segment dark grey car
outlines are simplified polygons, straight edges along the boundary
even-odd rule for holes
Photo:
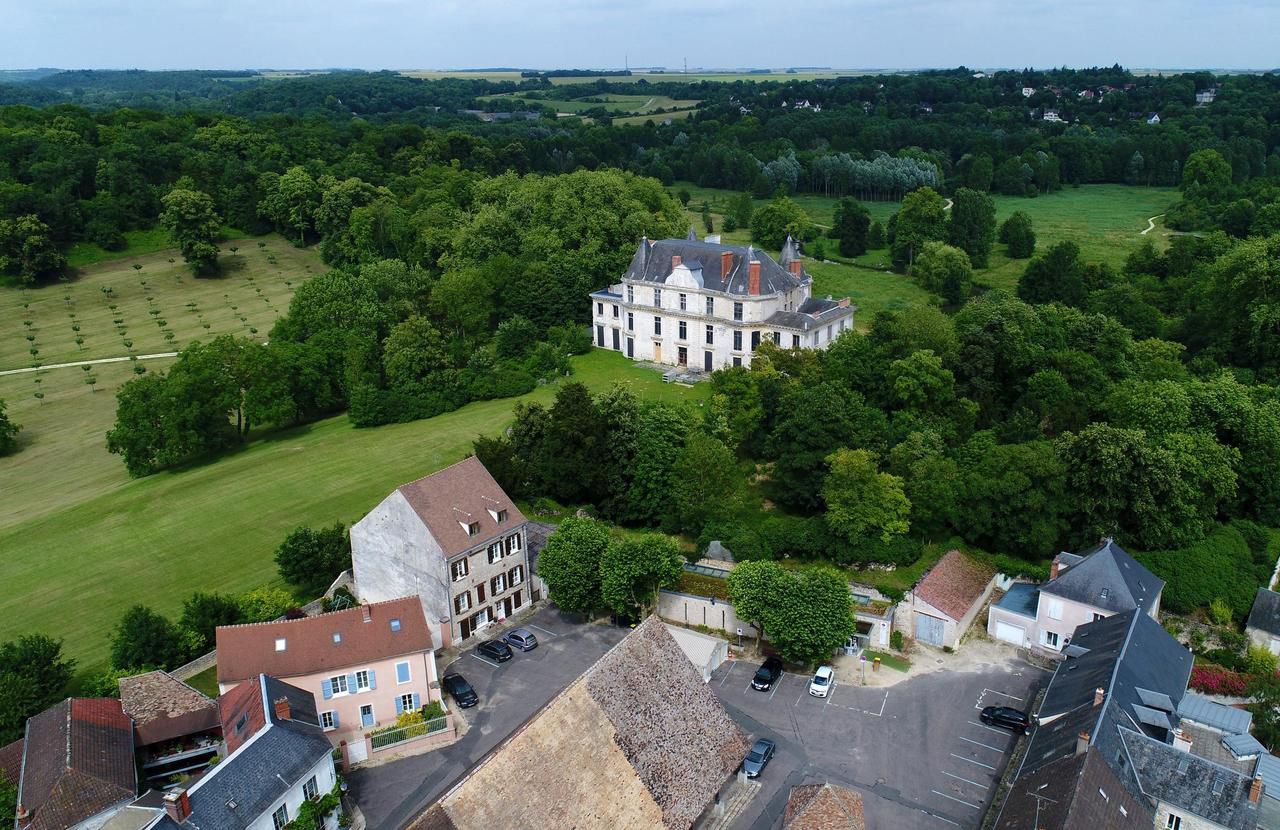
[[[758,739],[754,744],[742,763],[742,769],[750,779],[760,775],[773,756],[777,745],[770,739]]]
[[[531,651],[538,646],[538,642],[534,634],[527,629],[523,628],[516,628],[506,633],[502,639],[508,645],[523,652]]]

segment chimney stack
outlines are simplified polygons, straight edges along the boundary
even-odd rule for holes
[[[1075,755],[1078,756],[1087,752],[1091,737],[1089,731],[1081,731],[1077,736]]]
[[[180,824],[184,823],[191,813],[188,793],[185,788],[164,794],[163,800],[165,812],[174,822]]]
[[[727,281],[730,272],[732,268],[732,263],[733,255],[731,251],[722,251],[721,256],[721,278]]]
[[[753,260],[749,262],[748,279],[748,291],[750,295],[757,296],[761,294],[760,275],[761,264],[759,260]]]
[[[281,697],[273,700],[273,709],[276,718],[280,720],[291,720],[291,707],[287,697]]]
[[[1250,802],[1256,805],[1259,801],[1263,791],[1263,784],[1261,776],[1255,776],[1252,782],[1249,792],[1249,798]]]
[[[673,270],[682,263],[682,257],[679,255],[673,255],[671,258],[671,266]]]
[[[1173,731],[1173,740],[1172,744],[1175,749],[1185,752],[1190,752],[1193,741],[1185,735],[1184,729],[1178,728]]]
[[[797,278],[801,276],[802,268],[802,263],[798,260],[792,260],[788,265],[790,272]]]
[[[30,817],[30,811],[22,804],[17,804],[16,818],[19,823],[26,822]]]
[[[371,607],[368,603],[362,604],[362,616],[364,624],[372,621]]]
[[[1060,571],[1060,556],[1055,556],[1052,561],[1050,572],[1050,579],[1056,579]]]
[[[850,307],[851,303],[851,299],[848,297],[844,297],[838,301],[838,307],[845,308]]]
[[[1095,688],[1094,700],[1093,704],[1095,707],[1101,705],[1105,699],[1105,691],[1102,687]]]

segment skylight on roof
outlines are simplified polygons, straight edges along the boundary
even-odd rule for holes
[[[391,631],[396,632],[401,631],[401,622],[399,618],[392,618],[390,621],[390,627]]]
[[[276,638],[274,646],[276,652],[282,652],[286,650],[286,638]]]
[[[340,632],[334,632],[333,637],[333,642],[336,644],[340,644],[342,641],[342,637]]]

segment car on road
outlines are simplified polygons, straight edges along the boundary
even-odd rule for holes
[[[834,685],[834,673],[831,666],[821,666],[816,670],[809,687],[809,694],[813,696],[823,698],[827,697],[830,690]]]
[[[441,682],[444,691],[450,695],[460,708],[470,708],[478,703],[478,696],[474,689],[461,675],[455,674],[444,675]]]
[[[508,632],[502,637],[502,641],[512,648],[518,649],[524,652],[532,650],[538,646],[538,642],[536,636],[526,628],[517,628]]]
[[[783,662],[778,656],[769,656],[757,670],[752,680],[752,687],[759,691],[768,691],[781,676],[783,672]]]
[[[1015,708],[1002,706],[987,706],[980,712],[980,719],[983,723],[1009,729],[1018,733],[1025,733],[1030,726],[1030,719],[1025,713]]]
[[[758,739],[754,744],[742,762],[742,768],[748,778],[754,778],[760,775],[773,756],[777,745],[770,739]]]
[[[476,651],[480,656],[486,657],[499,663],[507,661],[511,659],[513,655],[509,646],[505,643],[499,640],[488,640],[477,646]]]

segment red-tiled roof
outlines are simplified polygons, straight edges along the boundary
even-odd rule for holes
[[[477,458],[472,456],[437,472],[399,487],[398,491],[406,500],[440,545],[446,557],[457,555],[492,537],[516,529],[525,521],[525,517]],[[463,526],[472,522],[479,523],[479,532],[473,536],[468,535]],[[504,521],[496,522],[491,512],[506,511]]]
[[[914,588],[914,595],[956,620],[960,620],[981,596],[996,573],[995,569],[974,560],[957,550],[947,552]]]
[[[18,803],[29,812],[29,817],[18,825],[25,830],[63,830],[135,796],[136,782],[132,723],[124,713],[118,699],[67,699],[31,718],[28,723],[21,782]]]
[[[216,634],[218,682],[223,683],[239,682],[264,673],[286,678],[363,665],[376,660],[433,650],[432,640],[420,601],[415,595],[302,619],[219,627]],[[284,650],[277,650],[277,640],[284,640]],[[392,621],[398,621],[398,630],[393,629]]]
[[[126,714],[134,721],[136,743],[140,746],[147,746],[164,741],[218,728],[219,722],[217,705],[210,698],[164,671],[154,671],[119,679],[121,703]]]

